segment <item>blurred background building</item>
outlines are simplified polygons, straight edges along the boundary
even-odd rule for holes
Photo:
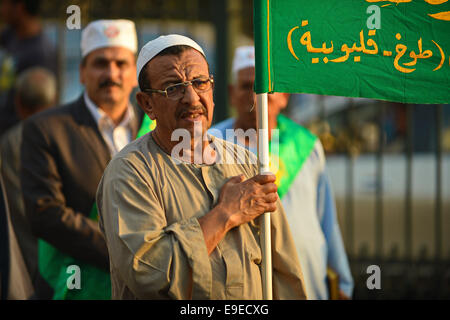
[[[450,105],[409,105],[364,99],[299,94],[291,96],[289,105],[284,112],[295,121],[307,127],[320,137],[326,151],[328,168],[337,202],[338,216],[355,281],[354,299],[381,299],[450,298]],[[126,18],[136,22],[139,46],[162,34],[179,33],[192,37],[204,48],[215,79],[215,123],[233,115],[226,95],[234,49],[238,46],[252,43],[252,1],[228,0],[69,0],[42,0],[42,17],[46,34],[58,49],[59,100],[64,103],[74,99],[81,93],[78,70],[81,57],[79,45],[82,30],[70,30],[66,27],[67,9],[70,5],[78,5],[81,10],[81,28],[93,20],[105,18]],[[367,290],[367,266],[374,264],[381,267],[381,290]]]

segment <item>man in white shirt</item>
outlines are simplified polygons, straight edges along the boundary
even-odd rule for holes
[[[353,295],[353,281],[339,226],[330,182],[326,170],[326,160],[321,141],[305,128],[300,126],[279,112],[287,106],[289,94],[276,92],[268,95],[268,122],[272,165],[271,169],[277,176],[278,193],[281,199],[293,235],[305,282],[308,299],[348,299]],[[215,125],[211,131],[212,134],[244,146],[256,154],[257,150],[256,139],[256,112],[254,108],[256,97],[253,88],[255,77],[255,58],[253,46],[243,46],[236,49],[232,67],[233,83],[230,87],[230,98],[237,111],[237,117],[225,120]],[[333,286],[327,282],[335,277],[326,278],[332,269],[337,274],[340,290],[332,290]]]
[[[137,40],[134,22],[127,20],[99,20],[91,23],[82,31],[81,45],[82,61],[80,67],[80,79],[85,87],[85,92],[76,101],[48,112],[44,112],[27,120],[24,125],[21,162],[22,166],[21,181],[27,215],[30,219],[33,231],[39,239],[39,271],[53,290],[52,298],[57,299],[110,299],[110,286],[108,253],[104,239],[98,227],[95,200],[97,185],[110,158],[137,136],[142,117],[140,112],[134,109],[129,100],[129,95],[137,84],[135,54],[137,50]],[[81,273],[81,278],[77,279],[77,272]],[[73,265],[80,268],[67,269]]]

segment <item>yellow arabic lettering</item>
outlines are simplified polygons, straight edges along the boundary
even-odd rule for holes
[[[322,46],[322,51],[324,54],[328,54],[332,53],[334,49],[333,42],[334,41],[329,41],[331,42],[331,46],[330,48],[326,48],[326,43],[324,42]]]
[[[429,4],[434,5],[439,5],[444,3],[448,1],[449,0],[423,0]]]
[[[445,60],[445,56],[443,51],[441,47],[433,40],[431,40],[438,48],[440,52],[441,56],[441,60],[440,63],[433,71],[439,70],[443,65]]]
[[[298,26],[297,26],[293,28],[289,31],[287,38],[287,42],[288,48],[291,54],[293,55],[295,59],[299,60],[299,59],[296,55],[293,48],[292,43],[292,32],[298,28],[300,27]]]
[[[429,58],[433,55],[431,50],[424,50],[426,51],[422,52],[422,39],[421,37],[418,41],[419,54],[418,55],[413,51],[410,52],[410,57],[415,59],[410,62],[406,63],[403,63],[403,65],[408,66],[412,66],[416,65],[417,61],[417,59],[425,59]]]
[[[416,70],[417,69],[410,69],[402,67],[399,65],[399,61],[402,56],[403,56],[407,49],[407,48],[405,45],[399,44],[396,47],[396,49],[397,55],[394,60],[394,65],[397,70],[403,73],[410,73]]]
[[[372,3],[387,2],[391,2],[387,4],[384,4],[380,7],[384,7],[392,5],[394,2],[397,6],[401,3],[410,3],[413,1],[411,0],[366,0],[366,2]],[[430,17],[439,20],[450,21],[450,11],[445,11],[447,12],[440,12],[433,14],[428,14]],[[431,5],[440,5],[444,3],[448,2],[448,0],[423,0],[427,3]]]
[[[357,48],[356,43],[353,44],[352,49],[353,51],[366,53],[367,54],[377,54],[378,52],[378,47],[376,43],[373,39],[368,39],[367,44],[367,45],[372,46],[375,48],[373,49],[367,49],[364,39],[364,33],[362,29],[359,35],[360,35],[360,46],[358,47]]]
[[[435,19],[447,21],[450,21],[450,11],[445,11],[447,12],[441,12],[434,14],[427,14],[431,17]]]
[[[346,53],[345,56],[344,56],[330,60],[331,62],[338,63],[344,62],[348,60],[349,56],[349,54],[353,52],[353,49],[349,48],[347,44],[343,44],[341,48],[341,51]]]
[[[370,3],[383,2],[389,2],[394,3],[398,5],[400,3],[405,3],[412,2],[412,0],[367,0],[365,1]]]
[[[345,52],[345,55],[341,57],[330,60],[332,62],[337,63],[346,62],[349,57],[350,53],[355,52],[362,52],[368,54],[377,54],[378,52],[378,47],[376,43],[373,39],[368,39],[367,41],[367,45],[373,47],[373,49],[368,49],[366,46],[364,39],[364,33],[362,29],[359,35],[360,35],[360,45],[359,48],[355,42],[350,49],[347,44],[343,44],[340,51]],[[369,32],[369,36],[371,36],[375,35],[376,30],[370,30]]]
[[[322,48],[316,48],[312,46],[311,39],[311,35],[309,30],[302,35],[300,42],[302,45],[306,45],[307,49],[308,52],[317,53],[321,53],[328,54],[333,52],[333,43],[331,40],[331,48],[326,48],[326,43],[324,42],[323,41]]]
[[[379,49],[375,40],[370,38],[365,41],[364,29],[359,32],[359,45],[356,40],[350,48],[347,43],[342,44],[340,51],[344,53],[343,56],[333,59],[327,57],[319,58],[312,58],[311,63],[316,64],[321,60],[326,64],[329,62],[340,63],[347,61],[353,52],[375,55],[379,53]],[[433,50],[423,50],[423,41],[420,37],[417,42],[418,53],[412,49],[408,56],[413,60],[406,62],[400,62],[408,50],[407,45],[398,43],[395,48],[396,54],[394,60],[394,68],[403,73],[411,73],[415,71],[415,68],[409,68],[417,65],[418,59],[427,59],[433,56]],[[329,54],[333,52],[334,48],[333,41],[330,41],[332,47],[327,47],[326,42],[323,42],[321,47],[316,47],[312,46],[311,31],[304,32],[299,41],[302,45],[306,47],[307,52],[312,53],[318,53]],[[288,32],[287,39],[287,43],[289,51],[296,60],[300,60],[294,50],[292,43],[292,36],[294,31],[300,28],[300,26],[295,26]],[[441,57],[439,64],[433,71],[441,69],[445,62],[446,57],[442,48],[433,40],[431,40],[438,49]],[[389,57],[393,55],[392,51],[381,50],[383,56]],[[376,30],[368,30],[368,37],[376,36]],[[361,62],[361,56],[357,55],[353,57],[353,62]],[[302,20],[301,27],[308,25],[308,20]],[[395,36],[397,40],[401,40],[402,36],[398,32]],[[449,57],[449,65],[450,63],[450,55]]]
[[[352,47],[353,51],[360,52],[364,52],[366,49],[364,39],[364,34],[362,29],[359,35],[360,37],[360,47],[357,47],[355,42]]]
[[[377,54],[378,52],[378,47],[376,43],[373,39],[368,39],[367,41],[367,45],[369,46],[373,46],[374,48],[375,49],[367,50],[363,53],[372,54]]]
[[[413,1],[411,0],[367,0],[365,1],[370,3],[385,2],[389,2],[394,3],[397,5],[400,3],[409,3]],[[427,3],[433,5],[439,5],[444,3],[448,1],[449,0],[423,0]]]
[[[363,52],[367,54],[377,54],[378,52],[378,47],[376,43],[373,39],[368,39],[367,42],[367,46],[372,46],[375,48],[373,49],[367,50],[367,49],[364,51]],[[373,30],[369,30],[368,35],[370,36],[374,36],[376,35],[376,31],[374,28]],[[362,36],[362,42],[364,39],[362,33],[362,31],[361,30],[360,39]]]
[[[399,71],[403,73],[410,73],[416,70],[417,69],[410,69],[402,67],[399,65],[399,61],[404,54],[405,54],[407,50],[407,46],[406,46],[402,44],[397,44],[396,49],[397,54],[394,60],[394,67]],[[401,39],[401,35],[397,33],[396,36],[396,37],[399,41]]]

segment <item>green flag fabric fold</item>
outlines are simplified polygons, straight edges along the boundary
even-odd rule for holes
[[[254,22],[256,70],[255,93],[273,92],[306,93],[368,98],[406,103],[434,104],[450,102],[450,0],[328,0],[320,1],[298,0],[254,0]]]

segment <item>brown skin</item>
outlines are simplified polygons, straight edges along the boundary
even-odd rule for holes
[[[3,20],[13,28],[16,34],[20,39],[24,39],[32,37],[36,35],[41,32],[42,26],[39,18],[31,15],[27,12],[25,7],[23,3],[15,3],[11,0],[2,0],[0,3],[0,14]]]
[[[185,94],[181,99],[176,101],[166,98],[164,94],[154,93],[150,95],[142,92],[137,93],[137,100],[142,109],[147,113],[152,120],[156,120],[157,125],[153,133],[156,141],[160,144],[163,150],[170,154],[173,147],[178,144],[178,141],[171,141],[171,135],[174,130],[183,128],[188,130],[191,133],[193,145],[194,119],[190,119],[188,115],[197,115],[196,121],[200,121],[202,128],[202,135],[206,132],[211,125],[212,121],[214,106],[212,90],[199,94],[198,95],[191,85],[185,88]],[[203,77],[207,78],[210,76],[207,63],[202,54],[193,49],[182,52],[180,56],[170,55],[158,56],[152,59],[144,71],[148,72],[148,78],[153,89],[164,90],[167,86],[185,81]],[[203,144],[203,148],[207,147],[208,143],[206,140]]]
[[[276,176],[271,175],[258,175],[245,181],[243,175],[233,177],[228,180],[221,190],[217,206],[198,220],[203,232],[208,253],[211,254],[217,245],[230,230],[238,226],[249,222],[266,212],[274,212],[276,209],[276,201],[278,200],[277,187],[275,183]]]
[[[274,175],[258,175],[245,181],[244,175],[240,175],[229,179],[221,189],[218,204],[210,211],[198,219],[203,232],[208,253],[210,255],[229,230],[242,224],[248,223],[265,212],[272,212],[276,210],[276,202],[278,198]],[[156,143],[169,154],[178,142],[170,140],[172,133],[175,129],[184,128],[192,133],[194,124],[193,120],[186,119],[186,114],[195,114],[194,110],[203,110],[196,114],[195,121],[201,121],[203,134],[211,126],[214,107],[212,90],[198,95],[190,85],[186,89],[184,97],[177,101],[173,101],[158,93],[148,94],[141,92],[137,93],[137,100],[140,106],[149,116],[153,120],[157,120],[157,126],[153,134]],[[209,77],[209,72],[206,60],[198,51],[192,49],[184,52],[177,56],[173,55],[157,56],[150,61],[146,70],[152,88],[163,90],[169,85],[201,77]],[[209,141],[204,141],[204,147],[209,146]],[[191,141],[191,150],[193,147],[193,141]]]
[[[256,104],[256,95],[253,91],[253,87],[255,78],[255,67],[248,67],[238,71],[237,76],[236,83],[229,86],[229,93],[232,105],[236,108],[238,115],[235,124],[235,129],[241,128],[241,129],[246,130],[251,128],[256,129],[256,107],[250,112],[252,105]],[[277,127],[277,116],[287,105],[289,97],[289,94],[283,93],[275,93],[271,94],[268,94],[268,114],[269,136],[271,138],[271,131]]]
[[[80,66],[80,81],[84,85],[89,98],[112,119],[115,124],[119,124],[123,117],[127,108],[129,101],[129,97],[134,87],[137,87],[135,56],[130,50],[122,47],[109,47],[97,49],[91,52],[86,56],[84,62]]]
[[[339,292],[339,300],[350,300],[350,296],[349,298],[341,289]]]

